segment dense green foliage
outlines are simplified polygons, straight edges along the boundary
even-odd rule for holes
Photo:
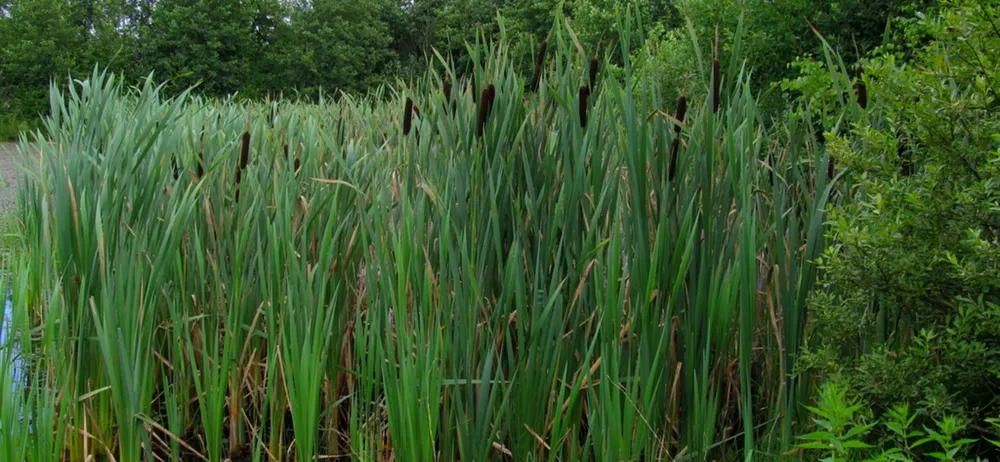
[[[14,137],[17,128],[33,124],[47,108],[48,83],[54,78],[64,89],[69,75],[87,75],[98,65],[136,84],[154,71],[157,79],[171,81],[166,91],[173,95],[198,82],[198,93],[221,98],[237,92],[248,97],[297,94],[311,97],[343,91],[361,93],[400,77],[408,81],[422,74],[436,51],[456,59],[460,75],[471,71],[464,44],[475,43],[480,33],[488,39],[498,39],[502,29],[512,42],[511,54],[521,73],[531,74],[531,58],[555,19],[568,17],[585,48],[617,53],[612,63],[622,64],[614,17],[626,5],[638,14],[642,26],[631,39],[634,54],[649,29],[655,41],[669,42],[654,46],[666,93],[688,84],[683,73],[692,71],[691,44],[684,18],[691,18],[700,37],[710,40],[717,25],[729,40],[742,13],[747,24],[742,55],[754,65],[756,91],[789,74],[785,66],[796,56],[817,50],[807,19],[835,38],[838,51],[855,58],[854,41],[863,53],[880,45],[887,18],[931,2],[927,0],[853,0],[834,2],[819,0],[742,1],[738,0],[472,0],[6,0],[0,3],[0,138]]]
[[[845,191],[852,199],[831,210],[830,237],[834,243],[822,260],[827,290],[817,293],[812,303],[813,323],[812,348],[800,365],[804,372],[816,371],[850,391],[852,396],[868,404],[876,418],[902,404],[914,412],[918,428],[951,419],[964,430],[963,436],[980,439],[981,445],[967,448],[972,451],[996,451],[985,439],[998,437],[986,420],[1000,416],[1000,323],[1000,201],[1000,115],[996,90],[1000,88],[1000,32],[996,10],[979,1],[956,1],[940,13],[907,22],[898,30],[904,40],[864,62],[863,80],[870,104],[842,136],[832,137],[828,146],[838,166],[843,166]],[[807,73],[789,85],[803,90],[802,110],[821,113],[825,107],[836,107],[828,74],[821,66],[802,64]]]
[[[308,461],[317,455],[349,454],[360,460],[456,460],[734,458],[787,451],[796,427],[778,424],[799,404],[783,395],[787,371],[764,359],[801,338],[773,323],[773,311],[759,309],[758,284],[774,288],[768,306],[801,321],[805,294],[813,285],[829,182],[806,120],[791,118],[779,129],[788,145],[771,144],[745,74],[732,65],[716,99],[709,87],[691,92],[684,115],[654,111],[677,104],[654,92],[635,93],[656,76],[633,77],[628,59],[621,79],[601,73],[590,83],[590,52],[580,52],[569,27],[555,27],[537,92],[528,92],[505,43],[471,48],[476,78],[460,78],[453,67],[415,80],[413,90],[312,104],[219,102],[186,94],[171,99],[150,82],[133,90],[97,73],[65,93],[53,88],[51,113],[39,134],[40,161],[31,162],[18,213],[25,241],[14,286],[13,338],[32,354],[29,376],[0,412],[0,450],[11,460],[56,461],[59,447],[74,458],[113,456],[123,462],[203,456],[212,461],[246,458]],[[39,427],[87,429],[41,436],[11,438]],[[760,257],[783,271],[760,281]],[[773,158],[775,179],[756,159]],[[27,409],[28,419],[10,418],[10,409]],[[620,19],[618,29],[631,36],[630,23]]]
[[[1000,441],[1000,10],[989,0],[837,1],[637,0],[627,14],[610,1],[315,0],[311,2],[178,0],[0,1],[0,37],[1,75],[0,130],[29,127],[28,114],[46,113],[24,144],[27,170],[14,229],[20,239],[12,282],[14,315],[0,344],[1,387],[14,390],[0,399],[0,458],[7,460],[266,460],[304,460],[339,455],[357,460],[696,460],[995,461]],[[58,78],[70,72],[90,78],[68,85]],[[92,69],[105,62],[115,76]]]

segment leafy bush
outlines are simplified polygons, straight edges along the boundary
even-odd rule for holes
[[[1000,117],[996,112],[1000,80],[1000,35],[995,8],[976,1],[960,0],[946,3],[939,13],[905,23],[900,32],[907,42],[865,62],[862,71],[848,77],[842,68],[831,72],[806,59],[799,66],[804,75],[784,87],[801,91],[802,110],[830,121],[843,94],[835,83],[852,79],[856,88],[867,90],[868,104],[858,112],[848,133],[831,137],[826,147],[843,173],[840,185],[844,200],[829,212],[831,245],[820,262],[825,272],[824,289],[811,297],[811,350],[799,363],[799,372],[819,372],[827,381],[845,386],[849,394],[871,404],[875,416],[883,415],[900,403],[912,405],[921,425],[951,417],[969,424],[954,432],[977,439],[970,452],[986,451],[986,437],[997,438],[985,419],[1000,415],[1000,403],[994,398],[1000,390],[1000,277],[1000,191],[996,179],[1000,173]]]
[[[20,133],[30,128],[30,124],[12,115],[4,115],[0,117],[0,142],[16,140]]]
[[[803,442],[797,446],[798,450],[820,451],[827,456],[820,460],[832,462],[856,460],[872,461],[903,461],[925,460],[953,461],[966,460],[962,456],[966,449],[979,441],[959,436],[966,428],[967,422],[950,415],[934,420],[933,425],[920,427],[915,424],[917,417],[906,404],[897,405],[887,412],[881,421],[873,421],[864,414],[865,404],[848,398],[846,389],[833,382],[828,384],[821,390],[817,407],[809,407],[818,430],[799,437]],[[864,441],[874,428],[881,428],[887,436],[882,439],[879,445],[873,445]],[[989,443],[1000,447],[1000,443],[989,441]]]

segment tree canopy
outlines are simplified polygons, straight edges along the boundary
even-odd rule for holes
[[[21,119],[32,119],[45,109],[48,83],[88,72],[97,66],[135,80],[152,72],[175,91],[197,83],[199,92],[208,96],[297,94],[307,96],[366,91],[374,86],[419,73],[432,61],[434,50],[455,58],[462,68],[465,45],[480,36],[493,40],[504,30],[529,69],[532,55],[557,18],[567,18],[589,53],[615,52],[614,17],[625,8],[637,13],[650,37],[682,37],[686,48],[687,18],[703,37],[712,37],[717,26],[729,35],[742,17],[749,32],[745,52],[764,84],[790,75],[786,64],[797,56],[818,50],[808,23],[823,31],[845,56],[858,56],[880,45],[887,20],[931,0],[892,1],[888,0],[827,2],[820,0],[778,0],[767,2],[747,2],[736,0],[633,0],[626,2],[602,0],[15,0],[0,1],[0,110]],[[690,54],[666,44],[660,60],[667,64]],[[683,80],[670,84],[683,87]]]

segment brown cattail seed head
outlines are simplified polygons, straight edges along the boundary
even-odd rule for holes
[[[412,100],[408,96],[405,102],[404,112],[403,127],[403,135],[407,137],[411,129],[412,124],[413,110],[414,109]]]
[[[592,57],[590,61],[589,68],[589,80],[591,88],[596,88],[596,81],[598,73],[599,65],[598,59],[596,57]]]
[[[239,168],[241,171],[247,167],[249,159],[250,145],[251,136],[248,131],[243,134]]]
[[[835,171],[835,164],[834,159],[831,155],[829,158],[828,167],[828,178],[832,180],[834,177],[836,172]]]
[[[674,180],[676,176],[677,159],[680,143],[680,138],[676,136],[672,142],[670,154],[669,161],[668,177],[670,181]]]
[[[863,68],[859,65],[857,72],[857,77],[858,81],[856,87],[857,98],[859,106],[863,109],[867,109],[868,101],[867,88],[863,80]]]
[[[588,101],[590,94],[590,88],[585,85],[580,87],[579,92],[579,112],[581,127],[586,127],[587,123],[587,117]]]
[[[481,137],[483,136],[485,124],[487,119],[489,110],[487,102],[488,96],[488,89],[483,89],[481,97],[482,104],[479,104],[478,118],[477,122],[476,131],[476,136]]]
[[[237,187],[235,195],[235,199],[238,203],[240,195],[240,191],[238,187],[241,183],[243,170],[247,167],[249,158],[250,141],[251,137],[248,131],[243,134],[241,151],[238,168],[237,167],[235,178],[235,183]]]
[[[548,44],[547,39],[542,41],[536,56],[535,67],[530,86],[530,91],[537,91],[541,76],[544,64],[544,60]]]
[[[495,101],[496,91],[495,87],[492,83],[487,86],[485,93],[485,97],[484,101],[486,106],[487,112],[487,117],[491,116]]]
[[[443,89],[442,87],[444,98],[446,103],[451,100],[451,95],[452,85],[449,77],[446,77],[443,83]]]
[[[675,133],[681,133],[681,123],[683,123],[686,115],[687,106],[687,102],[686,97],[682,95],[678,99],[676,111],[676,117],[679,124],[675,128]]]
[[[719,59],[714,59],[712,70],[712,101],[713,113],[717,113],[720,107],[721,73]]]

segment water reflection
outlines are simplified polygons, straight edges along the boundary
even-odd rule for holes
[[[0,367],[4,376],[12,378],[11,383],[15,385],[20,382],[22,370],[19,366],[20,362],[19,353],[16,345],[11,337],[10,330],[10,326],[12,322],[12,304],[9,296],[5,301],[2,320],[0,318]]]

